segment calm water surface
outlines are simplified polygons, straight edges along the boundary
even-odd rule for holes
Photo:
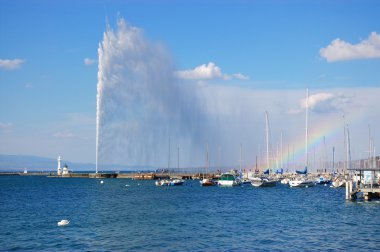
[[[0,177],[0,250],[11,251],[60,251],[182,251],[352,251],[369,251],[380,250],[380,202],[353,203],[345,201],[344,188],[336,189],[322,186],[295,189],[279,185],[275,188],[254,188],[249,185],[233,188],[201,187],[197,181],[187,181],[186,185],[177,187],[156,187],[153,181],[140,181],[125,179],[105,179],[102,185],[98,179],[52,178],[30,176]],[[70,225],[59,228],[56,223],[62,219],[70,219]]]

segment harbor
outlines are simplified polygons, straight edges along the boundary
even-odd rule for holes
[[[345,187],[345,199],[350,201],[363,200],[368,201],[380,199],[380,167],[370,169],[368,168],[359,168],[353,169],[345,174],[322,173],[310,173],[306,176],[293,173],[274,174],[270,176],[265,176],[278,185],[289,185],[290,182],[301,178],[303,179],[307,177],[313,184],[303,187],[309,187],[319,185],[334,188]],[[112,179],[147,180],[157,181],[164,180],[197,180],[201,181],[206,178],[217,183],[223,173],[218,172],[212,173],[192,173],[170,172],[163,173],[149,172],[130,172],[124,173],[106,172],[102,173],[80,172],[69,172],[65,174],[59,174],[55,172],[0,172],[0,176],[39,176],[51,178],[69,178]],[[246,184],[254,184],[255,179],[264,176],[251,171],[240,174],[237,170],[231,170],[229,173],[233,174],[240,181],[238,185],[242,185],[244,180]]]
[[[375,217],[380,206],[377,200],[357,202],[345,200],[345,189],[319,185],[307,188],[294,189],[280,183],[276,187],[256,188],[248,184],[230,187],[202,187],[198,180],[186,180],[182,186],[157,187],[154,183],[159,180],[58,178],[49,178],[45,176],[0,176],[0,194],[2,201],[0,212],[2,224],[8,228],[0,230],[2,249],[6,251],[47,250],[71,251],[75,250],[88,251],[98,250],[113,251],[125,250],[130,251],[232,251],[309,251],[314,249],[320,251],[375,251],[380,241],[378,234],[379,219]],[[62,220],[68,220],[69,224],[65,226],[56,226]]]

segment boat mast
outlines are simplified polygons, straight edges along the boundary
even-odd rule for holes
[[[178,162],[177,167],[179,172],[179,166],[180,168],[179,164],[180,160],[179,162],[180,149],[178,144]]]
[[[288,148],[287,161],[287,167],[286,172],[290,171],[289,170],[289,161],[290,157],[289,150],[289,145],[288,143]]]
[[[343,113],[344,127],[344,136],[343,141],[344,139],[344,144],[343,153],[345,152],[346,146],[346,127],[345,120],[345,116]],[[347,165],[345,161],[343,161],[343,170],[346,170],[346,165]]]
[[[368,153],[369,151],[368,162],[368,168],[371,168],[372,164],[371,163],[371,156],[372,152],[371,143],[371,132],[370,125],[368,125],[369,139],[368,138],[369,142],[369,148]]]
[[[372,163],[373,167],[374,168],[376,169],[377,168],[376,159],[376,149],[374,145],[373,148],[373,165]]]
[[[268,113],[266,110],[266,159],[267,169],[269,169],[269,124],[268,117]]]
[[[306,108],[306,140],[305,157],[305,166],[306,170],[308,166],[308,109],[309,105],[308,103],[309,95],[309,91],[307,88]]]
[[[206,143],[206,174],[208,174],[209,164],[209,158],[208,147],[208,143]]]
[[[240,173],[242,170],[242,143],[240,143]]]
[[[350,155],[350,143],[349,130],[347,125],[347,142],[346,157],[347,167],[345,168],[350,169],[350,158],[351,160]]]
[[[280,169],[283,169],[283,133],[281,130],[281,144],[280,148],[281,154],[281,162]]]
[[[169,146],[168,159],[168,171],[170,168],[170,136],[169,138]]]
[[[323,138],[324,145],[323,156],[323,169],[325,173],[326,171],[327,155],[326,150],[326,146],[325,135]]]
[[[334,175],[335,173],[335,148],[333,145],[333,158],[332,162],[333,160],[332,169]]]

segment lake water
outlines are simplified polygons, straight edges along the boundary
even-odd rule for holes
[[[153,181],[141,181],[125,179],[105,179],[102,185],[99,179],[51,178],[31,176],[1,176],[0,181],[0,250],[23,251],[27,250],[40,251],[231,251],[367,251],[380,250],[380,203],[375,201],[355,203],[345,201],[345,189],[320,186],[309,188],[289,188],[280,184],[274,188],[254,188],[249,185],[231,188],[201,187],[198,181],[187,181],[184,186],[172,187],[156,187]],[[68,219],[71,224],[59,228],[56,223],[62,219]]]

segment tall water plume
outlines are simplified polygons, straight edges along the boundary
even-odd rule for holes
[[[304,90],[259,90],[217,83],[179,80],[174,73],[176,72],[170,55],[161,44],[151,42],[144,37],[142,30],[127,24],[123,19],[118,19],[116,28],[107,27],[103,40],[98,46],[99,64],[97,89],[96,152],[97,171],[99,163],[163,167],[168,165],[174,167],[177,163],[175,150],[168,159],[169,140],[173,151],[180,146],[180,166],[205,166],[204,160],[206,141],[209,147],[209,159],[211,168],[229,165],[239,166],[239,147],[241,142],[243,147],[243,166],[255,164],[255,155],[261,156],[265,145],[265,127],[264,112],[269,111],[271,118],[271,135],[278,139],[280,130],[285,132],[284,144],[294,148],[304,148],[304,136],[301,132],[304,126],[304,117],[297,112],[288,112],[299,107],[298,101],[304,98]],[[322,119],[325,121],[326,114],[312,113],[310,118],[311,126]],[[336,115],[331,115],[331,124],[336,124]]]
[[[159,44],[148,41],[141,30],[126,23],[123,18],[118,18],[116,30],[108,26],[105,32],[104,37],[98,48],[99,62],[97,90],[96,149],[96,172],[100,163],[113,163],[133,165],[146,165],[163,166],[167,163],[168,151],[168,141],[172,138],[172,144],[180,145],[182,150],[187,152],[187,156],[180,155],[186,163],[186,158],[191,159],[191,152],[202,137],[201,124],[204,120],[201,104],[194,86],[179,82],[175,77],[173,64],[170,56],[163,47]]]

